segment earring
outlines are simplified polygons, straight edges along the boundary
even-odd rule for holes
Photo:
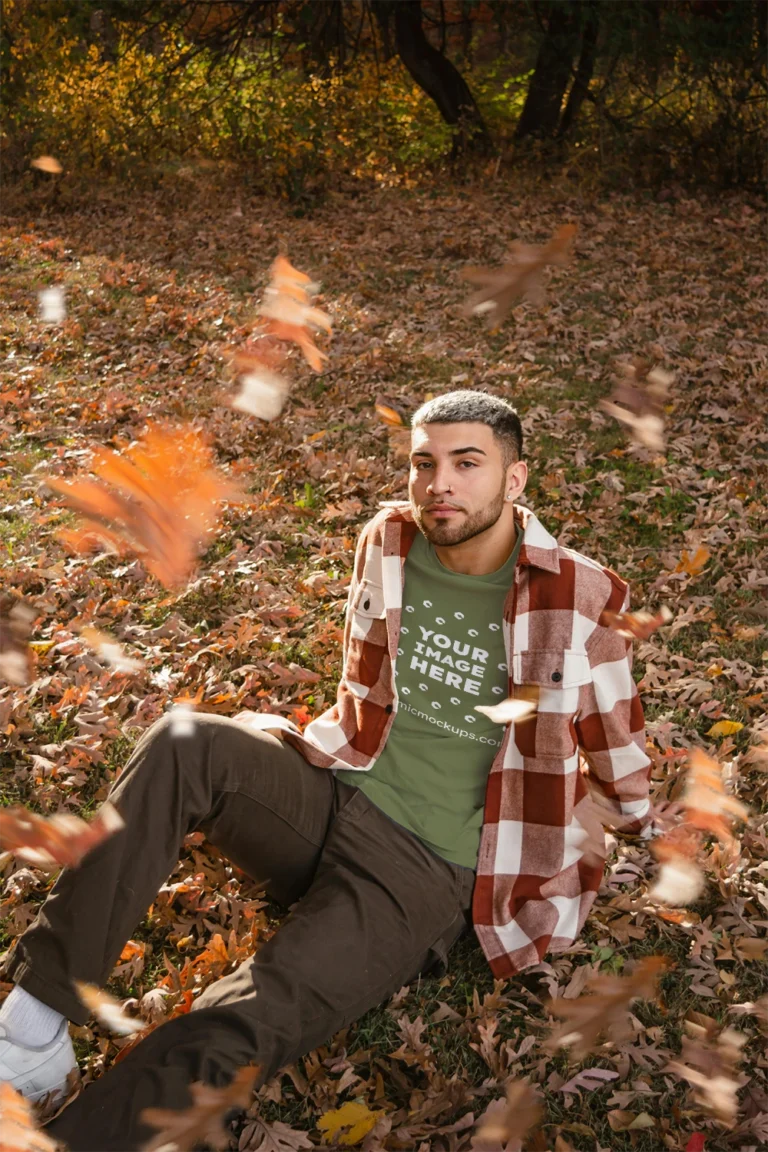
[[[509,501],[513,500],[514,496],[510,493],[508,493],[506,497],[506,500]]]

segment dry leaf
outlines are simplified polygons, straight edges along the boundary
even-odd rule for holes
[[[111,635],[87,624],[80,629],[80,636],[88,645],[108,666],[121,673],[132,673],[141,671],[145,665],[141,660],[127,655],[117,641]]]
[[[494,723],[502,725],[513,723],[521,723],[531,717],[537,711],[537,703],[533,700],[517,698],[509,698],[494,705],[474,706],[474,710],[481,712],[485,715]]]
[[[101,989],[94,985],[74,980],[74,986],[79,999],[99,1021],[105,1027],[111,1032],[121,1035],[134,1035],[143,1031],[147,1024],[140,1018],[128,1016],[124,1011],[120,1002]]]
[[[672,620],[672,613],[666,606],[662,606],[660,610],[654,614],[644,611],[618,613],[606,610],[600,616],[599,623],[615,631],[621,636],[630,640],[646,640],[660,627]]]
[[[62,323],[66,317],[66,309],[63,289],[55,286],[39,291],[38,298],[41,322],[55,324]]]
[[[617,378],[611,397],[600,401],[600,407],[625,426],[634,440],[654,452],[663,452],[665,445],[663,412],[670,387],[674,380],[674,376],[636,357],[632,362],[623,365],[621,375]]]
[[[52,174],[60,174],[63,170],[61,164],[53,156],[45,155],[34,159],[30,162],[31,166],[39,170]]]
[[[463,310],[466,316],[485,314],[489,328],[497,327],[506,317],[517,300],[525,299],[538,304],[543,300],[543,270],[549,264],[565,265],[568,261],[572,242],[577,230],[576,224],[562,225],[546,245],[526,245],[516,242],[511,247],[509,260],[499,268],[467,266],[462,269],[461,276],[479,289],[468,298]]]
[[[0,848],[35,866],[49,871],[62,866],[76,866],[95,847],[124,826],[124,820],[108,800],[102,805],[94,819],[89,823],[72,814],[60,814],[45,818],[19,806],[0,810]]]
[[[189,426],[172,429],[151,425],[143,439],[130,446],[122,456],[106,448],[95,451],[91,468],[101,482],[86,479],[64,480],[48,478],[46,484],[64,497],[68,505],[84,517],[85,527],[59,534],[75,551],[86,551],[105,543],[120,552],[132,551],[138,554],[150,572],[164,585],[171,587],[184,583],[193,572],[200,549],[217,520],[219,502],[236,497],[236,488],[213,468],[212,454],[201,433]]]
[[[241,1068],[227,1087],[217,1088],[196,1082],[190,1086],[193,1103],[188,1109],[176,1110],[153,1107],[143,1109],[139,1116],[142,1123],[157,1130],[157,1134],[140,1152],[156,1152],[168,1146],[178,1152],[191,1152],[200,1144],[206,1144],[217,1150],[225,1149],[230,1144],[230,1134],[224,1126],[224,1117],[232,1109],[246,1109],[251,1101],[254,1083],[261,1069],[257,1066]]]
[[[699,575],[706,565],[711,555],[705,547],[699,546],[691,557],[686,549],[681,552],[681,559],[674,570],[676,573],[681,572],[691,576],[695,576]]]
[[[7,1082],[0,1082],[0,1152],[57,1152],[58,1145],[37,1128],[30,1103]]]
[[[748,1039],[747,1035],[729,1026],[720,1029],[715,1020],[696,1012],[689,1012],[684,1022],[687,1035],[683,1036],[681,1059],[669,1063],[665,1069],[686,1080],[694,1089],[694,1097],[701,1108],[715,1117],[721,1124],[731,1127],[736,1123],[738,1110],[738,1084],[735,1078],[735,1071],[741,1058],[741,1051]]]
[[[474,1152],[494,1152],[501,1147],[506,1147],[510,1141],[522,1140],[531,1127],[539,1120],[542,1112],[541,1105],[532,1086],[527,1081],[513,1080],[508,1085],[506,1099],[493,1101],[479,1119],[476,1131],[472,1138],[471,1146]]]
[[[266,366],[257,371],[250,371],[239,378],[240,391],[231,399],[231,407],[248,413],[266,421],[271,421],[277,418],[284,408],[290,389],[289,382]]]
[[[560,998],[548,1001],[546,1007],[551,1014],[561,1017],[566,1022],[555,1030],[544,1047],[552,1053],[561,1047],[569,1048],[576,1059],[582,1059],[597,1048],[601,1036],[607,1035],[615,1044],[632,1034],[628,1014],[632,1002],[639,997],[649,999],[654,997],[658,978],[671,964],[662,956],[645,957],[628,975],[596,974],[587,983],[592,995],[583,994],[575,999]]]
[[[323,1133],[323,1141],[351,1148],[361,1142],[385,1113],[383,1110],[370,1110],[365,1103],[356,1101],[347,1101],[340,1108],[324,1112],[315,1126]]]
[[[38,613],[29,602],[11,595],[0,596],[0,676],[11,684],[22,685],[28,683],[32,675],[33,659],[29,644],[31,630]]]

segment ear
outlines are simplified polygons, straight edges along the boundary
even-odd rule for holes
[[[509,501],[514,501],[521,495],[525,488],[528,476],[528,471],[527,464],[523,461],[516,461],[508,466],[506,473],[505,499]]]

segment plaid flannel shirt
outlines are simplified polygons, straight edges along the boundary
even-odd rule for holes
[[[502,979],[541,961],[547,952],[565,951],[578,938],[603,876],[603,862],[584,858],[585,829],[579,820],[589,802],[587,778],[614,811],[617,830],[640,834],[650,821],[649,787],[650,761],[645,751],[643,711],[631,672],[631,643],[598,622],[604,610],[625,611],[629,604],[628,586],[614,572],[568,548],[561,547],[529,509],[515,505],[515,522],[524,535],[513,582],[503,608],[503,633],[509,671],[509,696],[526,695],[531,684],[539,688],[538,711],[526,722],[509,726],[489,771],[472,909],[474,929],[495,976]],[[303,733],[285,735],[309,762],[319,767],[370,770],[383,749],[398,705],[393,673],[400,630],[405,559],[418,530],[408,503],[386,506],[361,530],[349,593],[343,650],[344,664],[336,704],[309,724]]]

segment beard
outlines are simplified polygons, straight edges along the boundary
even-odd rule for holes
[[[465,516],[464,520],[458,523],[437,520],[431,528],[424,523],[424,509],[412,505],[414,519],[420,531],[431,544],[441,547],[448,547],[462,544],[494,526],[501,515],[504,505],[504,485],[495,499],[482,510]]]

